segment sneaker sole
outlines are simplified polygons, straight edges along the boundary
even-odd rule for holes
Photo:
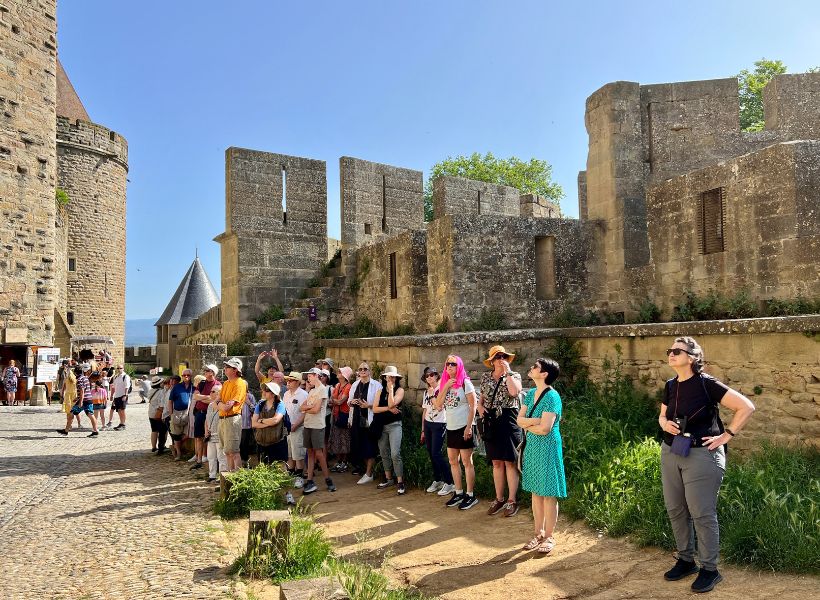
[[[718,575],[716,579],[712,583],[709,587],[701,589],[697,589],[691,588],[694,593],[705,593],[713,590],[717,584],[722,581],[722,576]]]
[[[696,566],[694,569],[677,577],[671,578],[664,575],[664,579],[667,581],[678,581],[684,578],[698,573],[700,569]]]
[[[465,511],[470,509],[478,504],[478,503],[477,499],[476,501],[472,502],[467,506],[461,507],[463,506],[459,506],[459,510],[465,510]]]

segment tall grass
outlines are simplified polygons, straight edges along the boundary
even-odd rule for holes
[[[252,469],[243,469],[224,475],[230,482],[229,492],[226,498],[217,500],[214,504],[213,510],[218,515],[226,519],[230,519],[249,515],[250,510],[271,510],[280,509],[285,506],[284,493],[292,484],[292,477],[277,464],[270,465],[260,464]]]

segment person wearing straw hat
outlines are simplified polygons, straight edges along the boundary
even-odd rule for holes
[[[165,425],[162,416],[167,399],[167,395],[164,384],[165,380],[162,376],[154,375],[150,381],[150,385],[151,389],[148,397],[148,409],[149,421],[151,432],[151,452],[156,452],[162,455],[165,451],[165,444],[167,437],[167,433],[160,438],[160,434],[165,430]]]
[[[477,406],[478,417],[482,422],[487,459],[491,462],[493,469],[493,477],[496,496],[486,514],[493,515],[503,512],[505,517],[515,516],[519,510],[517,495],[520,479],[517,467],[517,448],[522,440],[522,431],[517,422],[521,404],[522,388],[521,375],[511,369],[510,364],[515,360],[515,354],[507,351],[502,345],[496,345],[489,350],[488,357],[482,363],[492,370],[484,373],[480,381]],[[508,493],[505,497],[505,482]]]
[[[385,474],[385,481],[378,484],[377,489],[384,489],[393,485],[397,485],[397,492],[400,496],[405,493],[403,462],[401,456],[402,422],[401,404],[404,397],[404,391],[401,386],[403,377],[394,366],[387,366],[381,376],[382,388],[378,401],[373,405],[374,418],[373,425],[381,428],[381,434],[378,441],[378,445]],[[392,477],[395,471],[395,479]]]
[[[308,394],[301,386],[302,376],[300,372],[293,371],[284,377],[287,388],[283,396],[283,401],[291,423],[291,433],[287,436],[288,450],[288,470],[294,478],[294,488],[301,489],[304,484],[304,467],[305,451],[302,431],[305,413],[300,410],[301,405],[307,400]]]

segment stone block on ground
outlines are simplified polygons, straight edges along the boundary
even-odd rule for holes
[[[349,597],[338,581],[332,577],[323,577],[319,578],[286,582],[280,584],[280,600],[347,600]]]

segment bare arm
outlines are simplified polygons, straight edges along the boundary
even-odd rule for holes
[[[546,435],[550,433],[556,421],[557,414],[553,412],[543,412],[540,418],[525,418],[521,419],[524,423],[522,426],[525,430],[538,435]]]
[[[733,436],[729,431],[736,434],[740,431],[756,409],[753,403],[746,397],[733,389],[729,389],[724,395],[720,402],[735,413],[731,422],[725,429],[724,433],[718,436],[703,436],[703,441],[708,444],[708,448],[710,451],[730,441]]]
[[[443,407],[447,392],[451,389],[454,383],[454,379],[450,378],[445,385],[441,387],[438,394],[433,402],[434,407],[438,410],[441,410]]]

